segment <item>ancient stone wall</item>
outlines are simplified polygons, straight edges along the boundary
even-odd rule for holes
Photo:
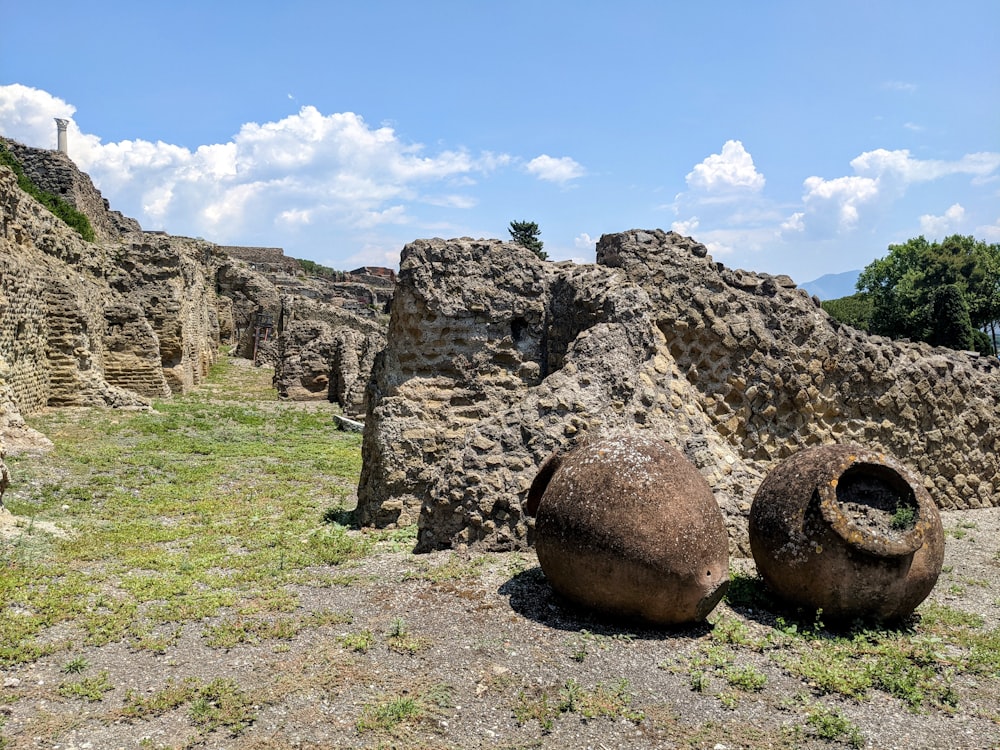
[[[37,410],[47,403],[50,387],[46,348],[48,332],[47,310],[43,296],[46,285],[44,264],[25,263],[19,256],[6,251],[9,246],[4,242],[4,252],[0,252],[0,376],[12,395],[12,401],[28,412]]]
[[[225,257],[214,245],[201,240],[150,233],[130,234],[110,277],[111,285],[140,306],[158,340],[159,358],[165,381],[171,392],[185,392],[199,383],[215,360],[220,339],[215,287],[216,265],[225,261]]]
[[[224,327],[231,328],[231,336],[236,346],[237,355],[248,359],[254,357],[255,341],[255,317],[259,312],[270,316],[277,329],[281,324],[281,296],[276,286],[263,272],[252,269],[243,261],[234,260],[221,263],[215,273],[215,282],[218,293],[230,300],[229,315]],[[273,364],[273,358],[266,358],[267,362]]]
[[[378,358],[371,378],[359,502],[360,520],[381,525],[420,521],[418,549],[479,544],[489,548],[515,548],[530,542],[531,529],[521,509],[532,478],[544,457],[589,435],[622,428],[649,429],[685,453],[708,480],[726,515],[734,550],[746,552],[746,515],[760,479],[777,461],[807,445],[853,441],[889,451],[921,475],[940,507],[974,508],[998,502],[1000,485],[995,405],[1000,399],[1000,363],[994,358],[873,337],[838,324],[788,278],[729,269],[711,259],[702,245],[673,233],[634,230],[601,238],[595,265],[545,263],[512,244],[484,240],[417,241],[404,249],[385,351]]]
[[[220,246],[221,251],[232,257],[260,267],[256,270],[278,270],[293,274],[300,273],[301,269],[296,259],[285,256],[283,248],[231,246]]]
[[[0,374],[18,410],[26,415],[44,406],[77,405],[146,406],[148,397],[160,397],[189,389],[200,381],[217,355],[220,332],[220,312],[230,314],[227,323],[232,328],[231,306],[218,303],[214,272],[226,257],[211,243],[138,230],[138,224],[126,222],[105,229],[105,240],[89,244],[18,187],[11,170],[2,168],[0,178]],[[99,193],[63,154],[18,147],[16,155],[42,189],[68,195],[59,185],[82,185],[93,191],[87,212],[93,222],[105,205]]]
[[[339,306],[297,295],[283,295],[274,382],[280,396],[297,400],[324,398],[339,404],[347,414],[363,413],[365,388],[376,354],[385,344],[384,324],[372,318],[358,315]]]
[[[118,298],[104,280],[108,269],[108,248],[81,240],[77,234],[17,187],[15,175],[9,169],[0,168],[0,349],[2,375],[20,411],[27,414],[46,405],[144,405],[143,398],[108,381],[104,374],[105,304]]]
[[[87,217],[99,241],[111,241],[117,239],[123,234],[142,230],[138,222],[110,209],[108,203],[93,184],[89,176],[78,169],[68,155],[58,151],[32,148],[7,139],[0,139],[19,162],[25,174],[39,189],[63,199]]]

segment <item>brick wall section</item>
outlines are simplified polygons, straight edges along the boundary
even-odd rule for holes
[[[43,296],[45,286],[44,265],[26,263],[17,255],[0,251],[0,377],[4,380],[14,402],[27,412],[34,411],[46,405],[50,388],[46,349],[48,330],[47,312]]]

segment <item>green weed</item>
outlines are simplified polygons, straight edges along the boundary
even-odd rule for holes
[[[85,678],[75,681],[67,681],[60,684],[57,690],[60,695],[71,698],[79,698],[91,702],[97,702],[103,700],[104,694],[114,689],[110,681],[108,672],[104,670],[98,676]]]
[[[599,683],[589,690],[571,678],[557,688],[528,692],[520,690],[512,710],[515,718],[521,726],[531,720],[536,720],[545,731],[551,730],[557,717],[566,713],[576,714],[587,720],[603,717],[615,719],[623,719],[639,725],[644,719],[644,713],[631,707],[632,698],[627,679],[622,679],[613,685]]]
[[[231,737],[236,737],[256,719],[252,700],[233,680],[217,679],[207,685],[200,687],[193,696],[189,709],[189,717],[196,727],[207,733],[223,727]]]
[[[768,680],[766,675],[762,673],[752,666],[736,667],[734,666],[724,670],[723,675],[730,686],[735,687],[747,692],[760,692],[766,685]]]
[[[337,637],[337,641],[346,648],[356,652],[365,653],[374,645],[374,636],[370,630],[366,629],[356,633],[351,633]]]
[[[913,527],[915,523],[917,514],[916,508],[909,505],[899,505],[890,520],[890,527],[896,530],[905,530]]]
[[[355,725],[358,732],[394,732],[400,725],[418,722],[439,714],[444,709],[451,707],[453,690],[450,685],[438,683],[416,691],[405,690],[398,694],[364,706]]]
[[[816,706],[809,709],[806,722],[813,734],[822,740],[843,742],[851,747],[860,748],[865,747],[865,740],[857,726],[834,709],[828,709],[821,706]]]
[[[414,654],[426,647],[426,642],[422,639],[411,635],[405,622],[402,618],[394,618],[386,635],[386,644],[389,649],[398,653],[407,654]]]
[[[62,671],[67,674],[79,674],[85,671],[89,665],[88,660],[82,656],[77,656],[72,659],[63,666]]]

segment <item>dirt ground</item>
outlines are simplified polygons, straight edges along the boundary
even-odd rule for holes
[[[722,603],[706,625],[673,631],[654,631],[598,620],[560,600],[551,590],[531,553],[462,556],[448,552],[417,556],[387,551],[337,569],[327,586],[298,589],[300,613],[350,612],[350,621],[321,624],[292,637],[223,649],[206,646],[203,623],[187,624],[180,638],[162,654],[137,653],[121,643],[73,651],[88,663],[87,674],[107,671],[114,686],[97,702],[62,696],[53,688],[66,680],[64,652],[2,674],[3,738],[9,748],[322,748],[387,747],[436,748],[758,748],[773,747],[1000,748],[1000,706],[996,676],[955,676],[960,699],[954,710],[910,710],[899,699],[875,690],[861,700],[825,693],[781,667],[781,655],[744,648],[732,651],[734,662],[767,677],[762,689],[733,690],[713,671],[701,689],[694,689],[690,667],[711,650],[719,623],[738,624],[758,636],[775,627],[771,614]],[[998,628],[1000,509],[943,514],[949,533],[945,571],[929,600],[982,617],[984,630]],[[248,725],[203,731],[192,727],[190,705],[130,718],[121,710],[128,697],[157,695],[188,678],[233,680],[247,694]],[[858,732],[817,732],[816,716],[839,716]],[[751,561],[734,561],[736,568],[749,569]],[[370,635],[366,649],[353,639]]]

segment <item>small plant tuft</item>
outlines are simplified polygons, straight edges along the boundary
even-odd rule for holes
[[[815,736],[823,740],[843,742],[853,748],[861,748],[865,746],[865,739],[857,726],[835,709],[830,709],[820,706],[814,706],[809,711],[806,722]]]
[[[61,683],[58,688],[58,693],[64,697],[84,699],[89,702],[98,702],[103,700],[104,694],[114,689],[109,679],[109,673],[105,670],[96,676],[84,678],[77,681],[69,681]]]
[[[900,504],[890,519],[890,527],[895,530],[906,530],[912,528],[915,524],[917,516],[916,509],[910,505]]]

